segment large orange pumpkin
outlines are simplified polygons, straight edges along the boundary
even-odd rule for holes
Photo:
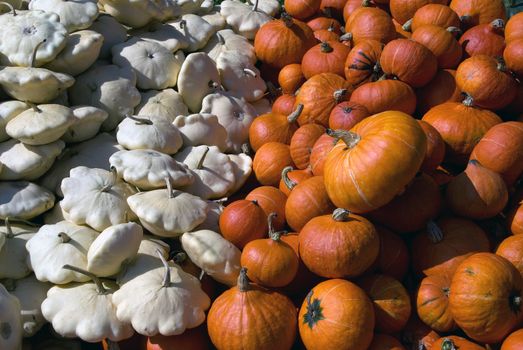
[[[518,350],[523,348],[523,329],[520,329],[510,334],[503,342],[500,350]]]
[[[416,108],[416,96],[413,89],[407,84],[398,80],[389,80],[381,79],[377,81],[364,84],[355,89],[351,95],[350,102],[356,103],[365,106],[371,115],[391,110],[400,111],[412,115]]]
[[[506,24],[505,31],[505,39],[507,43],[511,42],[512,40],[519,39],[523,38],[523,13],[521,12],[516,14],[509,19]]]
[[[395,111],[390,111],[377,114],[367,118],[359,123],[349,132],[341,132],[337,134],[341,140],[336,144],[326,158],[324,173],[326,190],[334,204],[357,213],[365,213],[376,209],[388,203],[412,180],[422,164],[426,151],[427,143],[425,134],[415,119],[401,112]]]
[[[448,337],[443,337],[435,341],[431,349],[434,350],[448,350],[446,349],[453,350],[485,350],[485,348],[470,341],[464,338],[457,336],[446,336]]]
[[[503,240],[498,247],[495,254],[502,256],[508,260],[517,268],[519,272],[523,275],[523,235],[513,235]]]
[[[372,340],[375,321],[374,311],[372,303],[364,291],[354,284],[348,281],[340,279],[332,279],[320,283],[311,290],[303,303],[299,312],[299,318],[298,322],[301,339],[308,350],[323,350],[327,349],[348,350],[356,350],[367,349]]]
[[[386,43],[395,38],[396,34],[394,25],[390,16],[387,12],[378,8],[368,7],[360,7],[353,12],[347,19],[345,27],[346,32],[352,41],[353,45],[356,45],[364,40],[375,40],[384,43]]]
[[[379,61],[384,44],[378,41],[369,39],[370,40],[363,40],[352,48],[345,61],[344,75],[347,80],[354,88],[369,82],[373,82],[379,79],[382,74],[381,68]]]
[[[422,321],[436,331],[444,332],[448,332],[456,328],[456,326],[448,305],[448,299],[450,291],[451,278],[445,274],[443,275],[431,275],[426,277],[422,280],[417,292],[416,298],[417,312]]]
[[[317,12],[320,8],[321,0],[285,0],[284,5],[285,9],[289,14],[295,18],[302,20],[306,20]]]
[[[503,0],[452,0],[449,5],[451,9],[455,11],[464,25],[469,28],[476,25],[481,24],[489,23],[498,18],[506,20],[506,14]]]
[[[502,341],[514,328],[520,322],[523,305],[522,300],[523,280],[521,274],[509,261],[502,257],[491,253],[476,253],[464,260],[458,267],[452,279],[449,301],[450,310],[458,326],[471,338],[477,341],[487,343],[494,343]]]

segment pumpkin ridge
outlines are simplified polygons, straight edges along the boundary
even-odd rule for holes
[[[349,153],[347,156],[347,162],[348,172],[351,179],[359,195],[368,206],[373,208],[374,209],[377,207],[371,203],[366,196],[356,180],[354,174],[352,167],[350,167],[351,159],[350,155],[351,157],[352,148],[351,150],[350,148]]]

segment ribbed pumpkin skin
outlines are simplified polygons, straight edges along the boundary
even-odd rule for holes
[[[395,80],[380,80],[375,82],[371,82],[360,86],[354,90],[349,101],[365,106],[371,115],[391,110],[401,111],[412,116],[416,108],[416,96],[413,89],[407,84],[401,81]]]
[[[319,29],[321,30],[314,31],[314,35],[317,40],[317,41],[322,42],[330,41],[334,41],[338,42],[340,37],[336,32],[326,29]],[[345,42],[343,42],[343,45],[345,45]],[[350,46],[350,42],[349,45],[347,46]]]
[[[460,37],[459,42],[462,46],[464,51],[465,57],[468,57],[481,54],[493,57],[501,57],[505,48],[505,40],[503,34],[503,26],[498,27],[498,22],[496,21],[486,24],[481,24],[473,27],[468,30]]]
[[[375,333],[372,342],[368,349],[369,350],[406,350],[406,348],[395,338],[391,336],[385,334],[381,334]]]
[[[505,258],[511,262],[523,276],[523,235],[514,235],[508,237],[501,242],[496,251],[496,254],[501,256]]]
[[[433,107],[448,102],[461,102],[463,99],[461,92],[457,87],[455,80],[455,70],[446,69],[442,70],[440,69],[432,80],[426,85],[420,88],[416,89],[417,107],[417,112],[421,115],[423,115]]]
[[[398,281],[390,276],[382,275],[369,275],[357,281],[358,286],[364,290],[373,302],[376,320],[376,329],[377,331],[389,334],[401,331],[405,326],[410,317],[411,309],[410,297],[404,286]]]
[[[272,106],[272,112],[275,113],[279,114],[288,115],[292,113],[294,108],[295,100],[296,98],[294,94],[284,94],[280,96],[274,101],[274,102]]]
[[[294,183],[294,186],[307,179],[308,179],[313,176],[312,172],[309,167],[305,169],[301,170],[302,169],[295,169],[287,173],[287,176],[290,181]],[[287,196],[289,195],[293,188],[289,188],[284,181],[282,176],[282,180],[280,180],[279,189],[279,190]]]
[[[310,164],[312,172],[316,176],[323,176],[325,163],[328,154],[333,147],[336,143],[336,139],[326,134],[322,134],[315,142],[311,151],[310,158]]]
[[[337,105],[331,112],[329,119],[329,128],[336,130],[337,129],[349,130],[353,127],[359,122],[370,115],[366,107],[350,101],[346,101]]]
[[[503,342],[500,350],[515,350],[522,349],[523,347],[523,329],[520,329],[510,334]]]
[[[313,31],[324,30],[331,28],[333,32],[337,34],[341,34],[341,25],[339,21],[334,18],[322,16],[318,17],[316,17],[308,21],[307,24]]]
[[[523,78],[523,36],[519,39],[514,40],[507,44],[507,45],[503,52],[503,56],[509,70],[516,74],[519,78]]]
[[[312,148],[319,137],[325,133],[325,129],[322,125],[314,124],[305,124],[297,129],[290,141],[290,153],[294,163],[298,169],[306,169],[309,165]]]
[[[364,40],[353,47],[346,58],[344,72],[346,80],[355,88],[366,83],[375,81],[379,79],[381,74],[381,69],[379,65],[379,61],[384,44],[375,40]]]
[[[273,224],[276,230],[281,230],[284,228],[286,220],[285,215],[285,205],[287,197],[284,193],[274,186],[259,186],[248,193],[245,199],[251,201],[255,200],[262,209],[267,217],[271,213],[275,212],[277,215],[273,220]]]
[[[495,254],[489,253],[478,253],[469,257],[459,265],[452,279],[449,301],[450,310],[458,326],[471,338],[479,342],[494,343],[502,341],[513,329],[519,323],[522,309],[521,301],[523,282],[520,272],[507,260]]]
[[[398,22],[402,24],[412,18],[418,9],[428,4],[435,3],[445,5],[448,3],[448,0],[390,0],[390,10],[392,15]]]
[[[255,118],[249,129],[249,138],[250,144],[254,151],[256,151],[264,144],[270,142],[280,142],[285,144],[289,144],[292,136],[299,126],[293,121],[289,121],[286,115],[274,113],[267,113]]]
[[[489,23],[498,18],[506,20],[506,14],[504,4],[502,0],[453,0],[449,3],[450,8],[456,12],[461,19],[464,16],[469,16],[465,22],[464,25],[469,28],[476,25]]]
[[[380,238],[380,248],[378,256],[374,265],[374,268],[381,273],[393,277],[398,280],[402,280],[407,272],[410,258],[408,249],[405,243],[401,237],[385,228],[378,225],[375,226]]]
[[[296,309],[290,300],[282,294],[264,289],[251,284],[249,290],[242,292],[236,286],[226,291],[215,300],[211,307],[207,317],[208,330],[211,340],[218,350],[258,350],[262,349],[271,350],[279,349],[284,350],[291,349],[296,335]]]
[[[317,74],[324,73],[334,73],[344,78],[344,63],[350,51],[350,47],[343,44],[337,41],[326,41],[314,46],[305,53],[301,65],[303,73],[306,79],[308,79]]]
[[[522,14],[521,12],[516,14],[509,19],[506,24],[505,31],[505,41],[508,43],[512,41],[512,40],[519,39],[523,38],[523,12]]]
[[[306,80],[304,76],[301,68],[301,64],[297,63],[293,63],[285,66],[281,69],[278,75],[278,82],[284,93],[289,94],[293,94]]]
[[[248,200],[238,200],[228,205],[220,216],[219,223],[221,234],[227,239],[241,249],[251,240],[262,238],[267,235],[267,216],[258,204]]]
[[[299,331],[302,340],[308,350],[323,350],[327,349],[350,350],[356,350],[367,349],[372,340],[375,321],[372,303],[364,291],[349,281],[338,279],[332,279],[320,283],[313,288],[300,308],[298,319]],[[311,320],[313,312],[321,308],[321,317]]]
[[[440,332],[449,332],[456,328],[456,325],[449,309],[448,302],[449,304],[448,298],[450,291],[451,278],[446,275],[431,275],[426,277],[422,280],[417,292],[416,299],[417,312],[421,320],[433,329]]]
[[[419,123],[426,135],[427,139],[427,151],[423,162],[421,168],[421,170],[427,173],[433,173],[442,162],[445,156],[445,144],[443,139],[437,130],[433,126],[426,122],[422,120],[418,120]]]
[[[320,8],[321,0],[285,0],[284,4],[286,12],[295,18],[302,20],[306,20],[317,12]]]
[[[514,207],[510,214],[508,215],[507,220],[508,225],[507,225],[509,229],[512,234],[517,235],[523,234],[523,204]]]
[[[425,134],[415,119],[403,113],[395,111],[390,111],[377,114],[367,118],[356,125],[351,131],[361,137],[360,141],[350,150],[341,139],[328,155],[325,164],[324,173],[326,190],[334,204],[339,207],[344,208],[356,213],[365,213],[376,209],[388,203],[411,181],[423,162],[427,145]]]
[[[345,26],[346,32],[352,34],[352,42],[354,46],[365,40],[375,40],[384,43],[386,43],[395,38],[395,28],[391,17],[384,11],[378,8],[366,7],[361,7],[354,11],[347,20]]]
[[[290,154],[290,150],[288,145],[278,142],[269,142],[262,145],[255,154],[253,161],[253,171],[255,174],[258,181],[263,185],[278,186],[281,175],[281,171],[287,166],[292,166],[293,164]]]
[[[452,69],[457,67],[462,58],[463,50],[453,34],[448,30],[435,25],[429,25],[431,24],[418,27],[412,34],[412,39],[428,48],[437,58],[438,66],[441,69]]]
[[[426,4],[415,12],[411,26],[411,30],[414,31],[419,27],[426,24],[431,24],[439,26],[445,29],[452,26],[459,28],[461,23],[457,14],[449,7],[445,5],[439,4]]]
[[[433,345],[431,349],[438,350],[444,350],[447,343],[448,344],[453,344],[455,349],[464,350],[485,350],[485,348],[474,343],[464,338],[456,336],[446,336],[448,337],[443,337],[437,340]],[[452,343],[448,342],[451,341]]]

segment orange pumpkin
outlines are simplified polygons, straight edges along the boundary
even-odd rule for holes
[[[432,346],[436,340],[440,338],[438,334],[425,324],[417,317],[416,313],[412,313],[412,316],[405,327],[402,334],[402,338],[403,344],[409,346],[409,349],[432,349]]]
[[[375,321],[374,311],[372,303],[364,291],[354,284],[348,281],[340,279],[332,279],[320,283],[311,290],[303,303],[299,312],[299,332],[305,347],[309,350],[340,349],[367,349],[372,340]]]
[[[281,175],[281,171],[287,166],[292,166],[293,162],[290,153],[289,145],[278,142],[269,142],[262,145],[255,154],[253,161],[253,170],[257,180],[263,185],[278,186]]]
[[[508,237],[501,242],[496,251],[496,254],[501,256],[505,258],[513,264],[517,268],[519,272],[523,275],[523,235],[514,235]]]
[[[446,5],[448,1],[446,0],[390,0],[390,10],[393,17],[401,24],[413,18],[417,10],[425,5],[433,3],[439,4]]]
[[[345,28],[347,34],[344,36],[349,38],[354,46],[365,40],[375,40],[385,44],[395,38],[396,34],[394,25],[391,18],[388,13],[378,8],[368,7],[360,7],[353,12],[346,21]]]
[[[336,139],[328,134],[323,134],[317,139],[312,148],[309,161],[310,165],[312,171],[315,176],[323,176],[325,161],[329,152],[333,148],[337,141]]]
[[[322,0],[321,2],[320,9],[323,14],[328,17],[332,17],[341,20],[343,17],[342,11],[346,0]]]
[[[389,230],[376,224],[375,226],[380,238],[380,247],[378,257],[373,267],[380,273],[393,277],[398,280],[402,280],[405,276],[409,267],[409,252],[405,243],[401,237]]]
[[[284,228],[286,220],[285,215],[285,205],[287,197],[284,193],[277,188],[272,186],[259,186],[250,191],[244,199],[251,201],[256,201],[267,217],[271,213],[275,212],[278,215],[274,218],[273,223],[274,227],[278,230],[282,230]]]
[[[414,32],[419,27],[423,25],[430,24],[439,26],[443,28],[454,27],[460,27],[461,22],[457,14],[449,7],[444,4],[432,3],[423,6],[417,9],[410,23],[406,22],[404,28]]]
[[[211,306],[207,317],[208,331],[212,342],[218,350],[263,349],[271,350],[276,349],[291,349],[296,336],[297,311],[290,300],[282,294],[259,287],[248,282],[246,269],[242,268],[238,280],[238,284],[220,295]],[[268,319],[266,315],[272,315]]]
[[[278,82],[284,94],[293,94],[306,80],[304,76],[301,68],[301,64],[297,63],[293,63],[285,66],[279,71],[278,76]]]
[[[359,122],[370,115],[366,107],[350,101],[346,101],[341,103],[334,107],[330,114],[329,119],[329,129],[338,129],[349,130],[353,127]]]
[[[498,18],[506,20],[506,14],[503,0],[452,0],[449,5],[451,9],[455,11],[460,18],[461,22],[468,28],[472,27],[476,25],[489,23]]]
[[[507,22],[505,28],[505,39],[507,43],[508,43],[515,39],[519,39],[523,38],[523,13],[520,12],[511,17]]]
[[[451,288],[449,299],[450,310],[458,326],[472,339],[484,343],[494,343],[502,341],[514,328],[519,323],[522,310],[522,296],[523,280],[520,273],[509,261],[502,257],[491,253],[476,253],[464,260],[458,267],[452,279]]]
[[[355,89],[351,95],[350,102],[356,103],[365,106],[371,115],[391,110],[401,111],[412,116],[416,108],[416,96],[413,89],[407,84],[398,80],[381,80],[364,84]]]
[[[456,328],[456,325],[449,309],[448,300],[450,290],[451,278],[445,274],[443,275],[431,275],[423,278],[417,292],[416,298],[417,312],[422,321],[436,331],[445,332],[449,332]]]
[[[313,176],[312,171],[308,168],[302,170],[298,169],[296,170],[291,167],[285,167],[282,172],[282,178],[280,181],[279,188],[281,192],[288,196],[294,187],[301,182]]]
[[[284,3],[285,11],[293,17],[301,20],[305,20],[309,18],[315,14],[320,8],[321,0],[285,0]]]
[[[256,151],[264,144],[270,142],[278,142],[286,144],[289,144],[292,136],[298,127],[296,120],[298,116],[297,114],[284,115],[271,112],[262,115],[254,119],[249,129],[249,142],[253,150]]]
[[[431,108],[446,102],[461,102],[463,99],[461,92],[457,87],[455,80],[455,70],[445,69],[440,69],[432,80],[426,85],[420,88],[416,89],[417,105],[416,111],[421,115],[422,115],[429,111]]]
[[[513,208],[507,217],[508,228],[513,235],[518,235],[523,234],[523,202],[521,202]]]
[[[430,124],[422,120],[418,120],[419,123],[426,135],[427,139],[427,151],[423,162],[421,168],[421,170],[427,173],[433,173],[442,162],[444,158],[445,154],[445,144],[443,139],[437,130]]]
[[[365,213],[376,209],[388,203],[411,181],[423,162],[427,145],[426,137],[423,131],[415,119],[401,112],[395,111],[390,111],[377,114],[367,118],[356,125],[350,132],[342,131],[336,134],[341,139],[328,154],[325,164],[324,174],[326,190],[334,204],[357,213]]]
[[[460,33],[461,31],[456,27],[442,28],[436,25],[429,24],[418,27],[412,34],[412,39],[428,48],[437,58],[438,67],[442,69],[447,69],[456,68],[461,61],[463,50],[455,37],[455,33]]]
[[[305,124],[298,128],[291,139],[290,144],[290,153],[294,163],[298,169],[305,169],[309,166],[312,149],[317,139],[324,135],[325,129],[322,125],[314,124]]]
[[[413,34],[409,31],[405,30],[401,24],[396,20],[393,17],[393,24],[394,24],[397,35],[397,38],[408,39],[410,39],[412,35]]]
[[[443,337],[437,340],[433,345],[431,349],[436,350],[444,350],[448,349],[452,350],[456,349],[463,350],[485,350],[485,348],[474,343],[464,338],[456,336],[446,336],[448,337]]]
[[[342,42],[344,46],[345,44],[346,43],[340,40],[340,36],[334,31],[334,28],[330,29],[322,29],[315,31],[314,30],[314,35],[318,42],[323,42],[329,41]],[[350,46],[350,42],[349,45],[347,46]]]
[[[366,83],[376,81],[382,74],[381,68],[379,61],[384,44],[375,40],[363,40],[352,48],[345,61],[344,68],[345,79],[355,88]]]
[[[374,334],[372,342],[368,349],[369,350],[406,350],[406,348],[395,338],[389,335],[383,334]]]
[[[523,329],[520,329],[512,333],[504,340],[500,350],[515,350],[522,349],[523,347]]]
[[[462,45],[465,56],[463,57],[468,57],[476,55],[487,55],[493,57],[501,57],[505,48],[504,29],[504,21],[501,19],[496,19],[490,23],[477,25],[471,28],[464,33],[459,40],[460,45]]]
[[[294,94],[282,94],[275,100],[272,106],[272,113],[287,115],[287,116],[293,113],[295,101],[296,98]]]
[[[334,73],[344,78],[344,64],[351,48],[337,41],[324,41],[308,50],[303,57],[301,64],[303,73],[306,79],[308,79],[317,74],[324,73]]]
[[[522,38],[514,40],[508,43],[506,47],[503,52],[503,56],[509,70],[516,74],[519,78],[523,78],[523,36]]]
[[[382,9],[383,10],[388,11],[387,8],[388,8],[387,4],[388,0],[385,1],[385,3],[380,3],[379,1],[367,0],[347,0],[345,3],[343,10],[343,18],[346,23],[348,19],[353,12],[358,9],[362,7],[378,7]]]
[[[170,350],[174,348],[181,348],[199,350],[211,350],[211,345],[210,340],[205,325],[194,328],[185,330],[181,335],[169,336],[158,335],[147,338],[147,350]]]
[[[267,224],[267,216],[259,205],[257,201],[241,200],[237,200],[226,207],[220,216],[219,221],[220,231],[225,238],[241,249],[250,241],[265,237],[268,229]]]
[[[333,32],[339,35],[341,35],[342,34],[341,29],[341,25],[339,21],[334,18],[325,16],[319,16],[308,21],[307,24],[313,31],[325,30],[331,28]]]

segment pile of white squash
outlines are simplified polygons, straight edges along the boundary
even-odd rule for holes
[[[0,148],[0,350],[21,350],[24,337],[31,337],[48,321],[59,336],[97,342],[106,339],[115,342],[130,337],[135,331],[144,335],[175,335],[202,324],[211,299],[202,291],[199,278],[183,271],[181,267],[169,259],[173,254],[164,239],[179,238],[188,257],[205,273],[225,285],[234,285],[240,269],[240,250],[220,236],[218,222],[223,199],[237,191],[251,174],[252,159],[245,152],[249,126],[255,117],[270,110],[266,86],[257,69],[252,40],[258,28],[280,10],[277,0],[258,0],[256,4],[227,0],[217,7],[209,0],[30,0],[10,0],[0,6]]]

